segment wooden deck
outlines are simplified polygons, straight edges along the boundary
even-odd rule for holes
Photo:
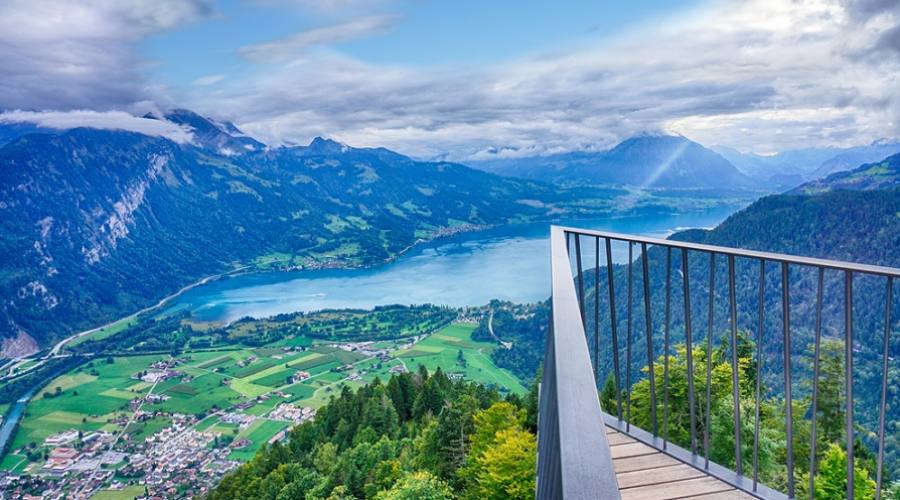
[[[706,473],[660,452],[620,432],[607,427],[607,434],[622,500],[656,500],[689,498],[701,500],[735,499],[750,499],[754,497],[710,476]]]

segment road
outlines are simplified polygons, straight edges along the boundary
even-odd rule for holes
[[[494,313],[492,308],[489,313],[488,326],[488,330],[490,334],[494,339],[498,343],[506,349],[510,349],[512,346],[512,342],[505,342],[500,339],[495,333],[492,326],[493,319]]]
[[[89,335],[106,328],[110,327],[118,322],[132,318],[159,308],[189,290],[225,276],[237,273],[252,267],[248,265],[239,267],[227,272],[209,276],[186,286],[174,293],[161,299],[158,303],[140,310],[130,315],[97,327],[74,334],[59,341],[42,359],[46,359],[52,357],[57,356],[64,346],[68,343],[78,338]]]

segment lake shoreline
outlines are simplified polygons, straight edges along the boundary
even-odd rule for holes
[[[247,315],[257,319],[283,313],[347,308],[368,309],[378,305],[431,303],[453,307],[478,306],[495,298],[525,303],[539,301],[549,296],[549,288],[543,293],[533,292],[541,283],[543,261],[527,254],[546,253],[546,245],[532,244],[548,238],[548,225],[563,223],[600,229],[604,228],[664,237],[685,228],[706,228],[714,226],[742,207],[744,203],[733,203],[697,210],[660,214],[618,214],[600,219],[584,216],[570,219],[560,218],[543,221],[495,225],[474,231],[463,231],[411,245],[389,260],[358,266],[336,266],[324,269],[250,269],[238,274],[232,274],[198,288],[210,296],[208,301],[195,290],[185,295],[164,312],[168,314],[189,310],[197,322],[224,325]],[[473,253],[514,242],[524,242],[532,243],[523,253],[535,266],[516,265],[517,255],[483,264],[491,269],[481,282],[459,282],[459,268],[437,269],[439,262],[456,259],[456,263],[471,271]],[[462,300],[460,287],[485,288],[493,285],[491,272],[497,275],[495,267],[517,267],[519,275],[510,277],[511,270],[499,277],[505,280],[518,278],[501,294]],[[420,282],[427,289],[413,292],[401,282]],[[360,288],[379,289],[362,298]],[[522,286],[531,292],[524,294],[511,293]],[[421,273],[408,272],[411,265],[419,266]],[[518,277],[530,282],[523,286]],[[252,304],[263,305],[260,309],[253,308]]]

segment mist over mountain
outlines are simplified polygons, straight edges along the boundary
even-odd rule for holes
[[[752,153],[742,153],[734,149],[722,146],[714,146],[713,149],[721,154],[745,174],[757,179],[767,180],[772,186],[787,189],[798,186],[804,181],[814,180],[826,177],[833,173],[858,167],[863,164],[877,161],[900,152],[900,143],[883,139],[865,145],[847,148],[828,147],[822,148],[808,148],[783,151],[773,155],[760,155]]]
[[[878,190],[893,190],[900,187],[900,154],[896,154],[880,161],[865,164],[851,170],[838,172],[802,185],[793,190],[788,194],[814,194],[839,190],[867,191]]]
[[[647,188],[736,189],[757,189],[760,184],[740,171],[720,154],[682,136],[644,133],[627,139],[609,150],[597,152],[575,152],[543,156],[474,162],[472,166],[503,175],[566,183],[582,183],[635,186]]]

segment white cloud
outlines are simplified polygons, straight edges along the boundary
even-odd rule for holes
[[[228,76],[224,74],[214,74],[212,75],[208,75],[195,79],[192,83],[192,85],[199,86],[206,86],[213,85],[220,82]]]
[[[208,0],[83,0],[76,2],[64,0],[6,0],[0,3],[0,109],[30,108],[35,109],[70,109],[83,108],[106,109],[125,106],[135,101],[158,97],[153,88],[146,85],[142,70],[143,62],[134,51],[134,44],[145,37],[211,15],[212,9]]]
[[[349,20],[344,22],[299,32],[291,36],[270,42],[240,47],[238,51],[240,55],[251,61],[258,62],[272,62],[289,60],[297,56],[310,47],[347,41],[364,37],[383,32],[390,28],[396,21],[396,17],[389,15],[374,15]]]
[[[163,137],[179,143],[190,143],[193,139],[192,129],[164,120],[138,117],[122,111],[111,111],[101,112],[90,110],[56,111],[44,111],[38,112],[17,110],[0,113],[0,123],[31,123],[41,127],[62,130],[82,127],[136,132],[148,135]]]
[[[667,129],[707,143],[729,145],[743,150],[774,151],[803,146],[859,144],[900,132],[900,50],[894,56],[880,52],[900,22],[895,3],[878,0],[844,3],[839,0],[733,0],[706,5],[701,9],[566,53],[523,59],[489,67],[469,68],[420,68],[367,64],[335,53],[313,54],[266,71],[265,75],[232,84],[215,92],[195,96],[192,104],[211,112],[224,111],[245,130],[272,142],[305,142],[315,135],[328,135],[350,144],[370,146],[382,145],[422,157],[450,154],[455,158],[482,157],[494,150],[511,157],[517,151],[554,151],[602,147],[642,129]],[[297,49],[274,46],[259,53],[281,54]]]

